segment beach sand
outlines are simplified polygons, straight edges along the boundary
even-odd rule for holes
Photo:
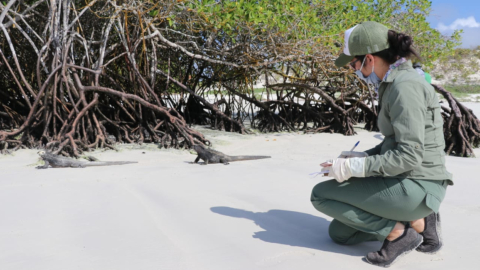
[[[381,243],[374,242],[351,246],[341,246],[332,242],[327,231],[331,218],[316,211],[310,203],[310,191],[317,183],[329,179],[321,176],[313,178],[308,174],[320,170],[319,163],[339,155],[342,150],[348,150],[360,139],[358,150],[366,150],[381,142],[382,134],[358,129],[358,135],[349,137],[336,134],[314,134],[286,133],[247,135],[232,134],[200,128],[214,144],[214,148],[230,155],[271,155],[271,159],[235,162],[229,165],[215,164],[204,166],[189,163],[197,157],[189,151],[157,149],[154,145],[136,146],[122,146],[120,151],[98,151],[91,154],[103,161],[126,160],[138,161],[138,164],[118,166],[37,170],[38,156],[36,150],[20,150],[9,156],[0,156],[0,269],[70,269],[203,269],[207,270],[246,269],[380,269],[361,261],[365,253],[380,249]],[[479,190],[480,158],[469,158],[447,157],[447,168],[454,176],[455,185],[449,187],[441,209],[445,247],[435,256],[412,252],[394,265],[394,269],[477,269],[479,264],[480,210]],[[480,104],[468,102],[467,106],[480,116]],[[474,151],[480,157],[480,148]]]

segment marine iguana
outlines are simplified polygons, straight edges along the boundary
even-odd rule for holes
[[[75,168],[83,168],[91,166],[100,166],[119,165],[135,163],[139,163],[135,161],[81,161],[71,158],[60,156],[47,151],[41,151],[37,154],[39,154],[41,158],[45,163],[45,165],[35,167],[38,169],[46,169],[50,166],[53,168],[64,168],[68,167]]]
[[[192,146],[198,155],[194,162],[194,163],[198,163],[201,158],[205,162],[204,165],[208,165],[210,163],[222,163],[227,166],[230,162],[235,161],[252,160],[268,158],[272,158],[269,156],[229,156],[225,154],[215,150],[211,149],[207,149],[201,145],[196,144]]]

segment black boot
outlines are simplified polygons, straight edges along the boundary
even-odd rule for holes
[[[424,253],[433,254],[439,251],[443,245],[441,233],[441,225],[439,213],[433,213],[426,217],[425,218],[425,223],[424,232],[420,233],[423,237],[423,242],[416,250]]]
[[[385,240],[379,252],[369,252],[365,258],[367,262],[377,266],[388,267],[392,265],[397,259],[406,254],[417,248],[421,244],[423,240],[422,236],[416,232],[413,228],[411,228],[407,225],[405,228],[403,235],[392,241]]]

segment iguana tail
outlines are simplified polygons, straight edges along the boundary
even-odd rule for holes
[[[121,165],[128,164],[139,163],[136,161],[96,161],[92,162],[89,162],[84,164],[84,166],[88,167],[93,166],[104,166],[117,165]]]
[[[271,156],[230,156],[230,161],[235,161],[252,160],[263,159],[267,158],[271,158]]]

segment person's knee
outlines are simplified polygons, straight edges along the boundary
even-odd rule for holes
[[[323,196],[323,192],[322,187],[323,182],[318,184],[313,188],[311,195],[311,199],[310,199],[312,204],[318,211],[323,212],[322,210],[324,209],[324,203],[326,200],[327,199]]]
[[[318,183],[313,189],[311,195],[311,201],[321,201],[326,199],[325,196],[330,188],[331,183],[329,182],[336,180],[329,180],[331,181],[326,181]]]
[[[334,180],[328,180],[330,181],[325,181],[318,184],[313,188],[311,195],[311,202],[314,207],[319,211],[323,213],[327,210],[328,210],[330,198],[331,195],[329,191],[333,189],[331,188],[338,184],[339,183]]]

